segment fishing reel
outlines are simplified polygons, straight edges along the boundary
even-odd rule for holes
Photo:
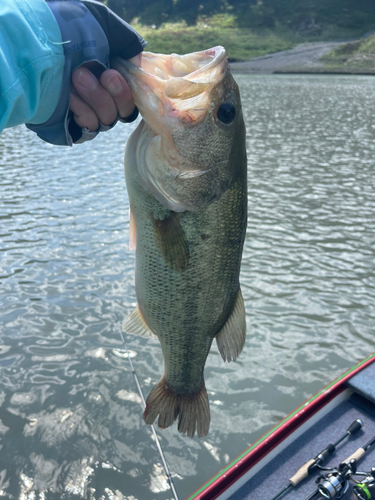
[[[320,486],[305,500],[310,500],[315,499],[318,494],[320,498],[325,498],[329,500],[336,498],[339,499],[349,490],[349,482],[353,475],[366,477],[361,483],[353,478],[353,480],[356,484],[353,489],[354,495],[360,500],[366,500],[375,499],[375,467],[372,468],[370,472],[363,472],[357,471],[357,460],[361,459],[375,443],[375,436],[373,436],[365,445],[359,448],[336,468],[323,468],[319,463],[315,466],[322,471],[328,472],[318,477],[316,482]]]
[[[366,500],[375,499],[375,468],[374,466],[362,482],[358,482],[353,488],[353,495],[360,500]]]
[[[329,474],[323,476],[319,476],[316,482],[324,481],[318,486],[318,491],[320,496],[329,500],[335,498],[339,499],[348,491],[349,485],[349,480],[352,475],[356,474],[356,460],[353,459],[348,462],[343,462],[336,468],[330,470]],[[364,500],[368,500],[366,496]]]

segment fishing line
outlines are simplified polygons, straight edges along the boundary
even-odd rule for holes
[[[173,481],[172,477],[159,441],[154,425],[151,425],[152,432],[162,461],[169,484],[175,499],[175,500],[179,500]],[[144,408],[146,407],[146,403],[135,369],[131,359],[129,351],[123,335],[122,330],[120,333],[125,349],[126,353],[138,390],[140,396],[142,401],[143,407]]]

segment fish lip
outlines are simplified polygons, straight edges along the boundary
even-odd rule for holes
[[[148,123],[155,133],[159,134],[164,126],[170,127],[193,126],[197,125],[205,119],[210,105],[210,94],[212,89],[224,79],[228,68],[227,51],[220,45],[201,51],[183,55],[173,54],[167,55],[148,52],[142,52],[140,60],[138,64],[118,58],[112,58],[111,64],[126,80],[131,90],[135,102],[144,120]]]
[[[173,54],[168,55],[159,53],[153,53],[145,51],[141,53],[141,59],[140,66],[136,65],[131,62],[115,57],[111,61],[111,66],[120,71],[127,81],[133,92],[137,91],[134,79],[140,80],[149,87],[145,80],[161,83],[162,86],[166,80],[156,75],[146,71],[142,66],[142,61],[154,58],[161,58],[165,60],[173,57],[181,59],[195,58],[198,62],[205,58],[213,58],[204,65],[191,72],[179,77],[192,82],[195,82],[201,78],[203,74],[212,70],[217,66],[222,65],[221,75],[215,83],[218,83],[223,78],[228,67],[227,53],[224,47],[220,46],[216,46],[208,49],[183,55]],[[168,75],[171,78],[176,78],[176,76]]]
[[[189,74],[189,80],[192,81],[203,72],[205,72],[210,69],[220,64],[224,61],[226,62],[223,69],[224,74],[228,66],[227,53],[224,47],[220,46],[215,46],[214,48],[208,49],[204,51],[192,53],[193,54],[200,55],[213,56],[212,61],[205,66]]]

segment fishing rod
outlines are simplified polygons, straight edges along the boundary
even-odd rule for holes
[[[346,432],[334,444],[330,444],[323,450],[314,458],[305,463],[289,480],[288,485],[278,492],[271,500],[275,500],[282,496],[286,492],[290,489],[294,487],[298,484],[304,479],[308,477],[311,471],[318,467],[321,463],[335,451],[338,444],[339,444],[346,438],[354,434],[362,428],[363,423],[360,419],[356,419],[348,428]]]
[[[179,500],[168,465],[165,458],[163,451],[155,429],[154,425],[151,425],[152,432],[164,467],[169,484],[175,500]],[[123,335],[123,331],[120,332],[127,356],[137,387],[140,396],[142,401],[143,407],[144,409],[146,406],[146,404],[144,396],[133,364]]]
[[[349,490],[349,480],[355,475],[366,476],[365,482],[356,484],[356,492],[352,491],[358,496],[356,497],[366,500],[373,498],[372,496],[365,496],[368,492],[372,494],[367,486],[371,484],[371,489],[373,488],[370,477],[371,473],[361,472],[357,471],[357,463],[375,443],[375,436],[363,446],[359,448],[350,456],[335,468],[324,468],[319,465],[317,466],[320,470],[329,472],[328,474],[319,476],[316,481],[317,483],[322,482],[318,487],[306,500],[311,500],[316,497],[331,500],[335,498],[339,499]],[[371,470],[375,473],[375,467]],[[363,487],[359,486],[363,483]]]

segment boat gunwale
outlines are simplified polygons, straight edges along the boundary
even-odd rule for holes
[[[185,500],[214,500],[238,480],[241,476],[247,472],[253,467],[273,449],[277,446],[308,420],[328,403],[346,389],[344,383],[372,363],[375,362],[375,351],[334,380],[303,403],[263,435],[252,445],[245,450],[230,463],[216,474]]]

